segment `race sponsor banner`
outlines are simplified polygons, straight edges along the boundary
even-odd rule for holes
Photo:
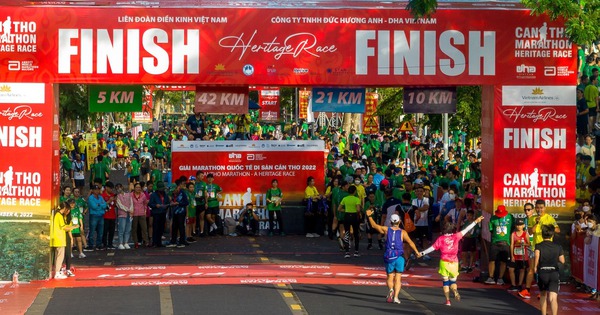
[[[142,106],[144,91],[143,86],[139,85],[133,86],[135,85],[88,85],[89,107],[89,112],[134,112],[142,110]]]
[[[132,115],[132,120],[133,122],[144,123],[148,123],[152,122],[152,112],[142,111],[144,112],[133,112]]]
[[[585,250],[585,245],[584,241],[585,239],[585,235],[578,234],[574,235],[570,236],[570,252],[571,274],[573,278],[577,279],[577,281],[582,282],[584,281],[584,272]]]
[[[328,112],[351,113],[364,113],[365,107],[366,90],[363,88],[322,88],[316,87],[312,89],[311,97],[312,111],[315,112]]]
[[[171,91],[195,91],[197,86],[193,85],[155,85],[150,88],[154,90]]]
[[[379,132],[379,123],[378,116],[374,116],[377,109],[378,99],[378,94],[373,92],[367,92],[366,95],[365,112],[363,116],[362,132],[366,134],[371,134]]]
[[[431,17],[416,19],[403,7],[390,6],[385,9],[347,8],[328,10],[320,8],[242,8],[234,7],[208,8],[50,7],[0,7],[0,21],[11,21],[13,27],[3,30],[0,46],[3,80],[17,82],[44,82],[109,84],[137,82],[156,84],[192,85],[201,82],[206,85],[375,86],[407,86],[438,85],[443,82],[459,85],[524,85],[533,82],[544,85],[571,85],[576,79],[576,49],[566,36],[564,20],[550,21],[549,17],[531,15],[529,10],[459,9],[440,8]]]
[[[403,103],[402,105],[404,113],[420,113],[431,114],[456,113],[456,87],[449,87],[445,88],[404,88]]]
[[[173,178],[195,176],[197,171],[202,170],[205,175],[211,173],[215,176],[214,183],[220,186],[223,190],[219,199],[222,218],[233,217],[238,218],[240,209],[246,204],[250,202],[254,204],[258,215],[262,218],[267,218],[266,205],[266,192],[271,186],[271,181],[276,178],[283,193],[283,207],[299,205],[303,199],[308,177],[312,176],[315,180],[315,185],[320,193],[324,193],[325,158],[324,153],[324,141],[224,141],[208,142],[186,141],[174,141],[172,145],[172,162]],[[268,222],[260,222],[260,229],[268,228]]]
[[[600,250],[598,237],[591,237],[590,243],[585,245],[583,264],[583,283],[592,288],[598,288],[598,269],[600,265],[598,261],[598,251]]]
[[[2,82],[0,87],[0,147],[4,158],[0,160],[0,235],[4,236],[0,244],[0,266],[0,280],[10,280],[12,275],[16,270],[21,275],[20,279],[25,280],[42,279],[47,277],[48,257],[48,233],[51,210],[56,204],[60,187],[60,176],[58,171],[59,149],[58,139],[59,135],[58,125],[57,96],[57,87],[47,84]]]
[[[279,120],[280,106],[280,91],[279,87],[261,87],[258,89],[259,95],[260,115],[260,119],[263,121],[271,122]]]
[[[244,114],[248,113],[249,100],[248,93],[248,87],[236,86],[238,87],[211,87],[197,86],[196,93],[195,108],[195,112],[231,114]]]
[[[540,199],[545,200],[548,213],[554,215],[571,216],[573,206],[575,206],[575,164],[571,161],[575,153],[575,129],[573,123],[576,114],[574,86],[507,86],[495,88],[494,125],[494,159],[493,178],[494,206],[503,204],[511,211],[523,215],[523,204]]]
[[[300,91],[299,92],[299,111],[298,118],[301,119],[307,119],[308,117],[308,108],[310,97],[311,92],[308,90],[302,90]]]

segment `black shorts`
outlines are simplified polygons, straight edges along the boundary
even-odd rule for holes
[[[559,289],[559,271],[548,271],[540,270],[538,273],[538,280],[537,284],[540,291],[547,291],[551,292],[558,293]]]
[[[507,263],[507,264],[509,268],[520,269],[528,269],[529,265],[529,261],[528,260],[522,261],[524,260],[519,260],[515,261],[511,261]]]
[[[211,215],[215,215],[219,214],[219,208],[218,206],[216,207],[208,207],[206,210],[206,214]]]
[[[144,176],[150,173],[150,169],[145,167],[142,167],[140,170],[142,176]]]
[[[463,238],[462,240],[461,247],[461,251],[464,252],[475,252],[477,249],[477,238],[473,237],[469,237],[467,238]]]
[[[129,179],[129,181],[130,183],[139,182],[140,176],[139,178],[139,174],[138,176],[131,176]]]
[[[588,113],[588,117],[594,117],[595,119],[597,112],[597,107],[592,107],[594,108],[588,108],[589,112]]]
[[[510,248],[508,244],[504,242],[498,242],[493,244],[492,244],[490,249],[489,256],[489,262],[493,261],[508,262],[510,257]]]
[[[75,187],[83,187],[85,184],[85,179],[76,179],[74,180],[75,184]]]
[[[197,215],[198,215],[206,210],[206,208],[204,204],[197,204],[196,207],[196,211]]]
[[[72,236],[76,238],[77,237],[81,237],[81,234],[79,233],[72,233]]]

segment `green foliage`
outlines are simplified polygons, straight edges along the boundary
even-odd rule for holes
[[[63,130],[72,131],[66,126],[72,126],[75,120],[80,119],[84,125],[88,121],[96,121],[101,116],[97,113],[90,113],[88,103],[88,93],[86,85],[76,84],[59,84],[59,120]]]
[[[547,14],[552,20],[561,19],[565,19],[565,32],[570,40],[577,45],[588,45],[600,38],[600,0],[521,0],[524,6],[530,9],[532,14],[536,15]],[[437,0],[410,0],[407,5],[406,9],[416,18],[429,16],[435,13],[438,5]]]
[[[404,88],[382,88],[376,90],[379,95],[379,101],[376,113],[382,120],[383,124],[387,126],[397,126],[399,117],[404,114],[402,107]]]
[[[574,43],[578,45],[588,45],[600,38],[600,0],[572,1],[574,0],[522,0],[523,4],[532,10],[532,14],[538,15],[542,14],[546,14],[553,20],[561,18],[565,20],[566,33],[569,39]]]
[[[457,113],[449,115],[449,130],[465,129],[469,137],[476,137],[480,135],[481,131],[481,106],[482,102],[481,97],[482,90],[480,86],[462,86],[457,88]],[[379,116],[383,119],[384,124],[398,127],[400,120],[397,119],[403,114],[402,106],[403,96],[403,88],[384,88],[377,90],[380,99],[376,113]],[[442,115],[438,114],[427,114],[421,123],[421,127],[427,125],[433,130],[442,130]],[[405,115],[401,121],[412,120],[412,115]]]
[[[407,5],[406,8],[415,18],[428,17],[432,15],[436,10],[438,5],[437,0],[410,0]]]
[[[49,232],[49,223],[31,222],[3,222],[0,219],[0,252],[3,252],[0,256],[0,280],[4,281],[8,281],[12,280],[12,275],[16,270],[19,274],[19,281],[26,281],[47,279],[49,274],[48,268],[50,251],[48,234]]]

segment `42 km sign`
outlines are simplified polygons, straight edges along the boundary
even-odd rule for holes
[[[89,108],[90,112],[142,112],[143,86],[125,85],[116,85],[112,86],[108,85],[89,85]]]

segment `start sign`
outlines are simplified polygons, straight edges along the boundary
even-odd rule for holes
[[[248,92],[248,87],[206,87],[198,86],[196,90],[195,111],[197,112],[212,113],[221,113],[225,114],[229,113],[238,114],[244,114],[248,112],[249,101]]]
[[[90,112],[138,112],[142,111],[142,106],[143,86],[123,85],[112,86],[106,85],[89,85],[89,106]]]

